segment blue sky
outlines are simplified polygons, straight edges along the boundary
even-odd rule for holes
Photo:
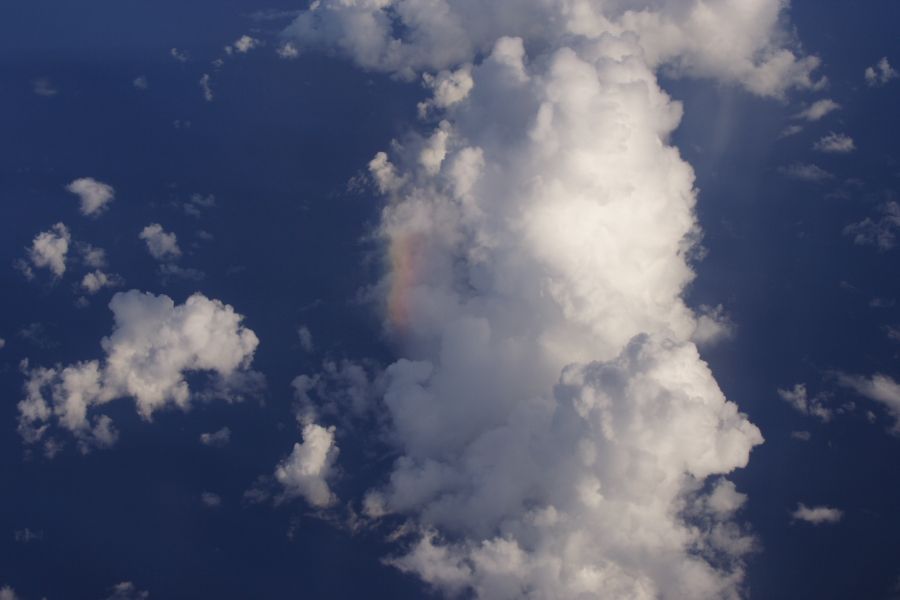
[[[0,598],[428,598],[605,597],[894,598],[900,581],[896,422],[900,422],[896,253],[900,151],[897,141],[900,56],[897,3],[795,2],[783,13],[766,0],[739,20],[725,0],[707,30],[689,19],[698,2],[586,3],[614,25],[564,20],[560,3],[446,1],[451,17],[415,20],[406,1],[384,10],[284,2],[72,3],[40,0],[0,8],[0,319],[0,479]],[[64,367],[83,370],[90,360],[101,370],[82,423],[60,417],[81,397],[62,385]],[[67,186],[84,177],[111,186],[115,197],[91,214]],[[179,256],[156,252],[138,235],[151,223],[176,236]],[[38,396],[58,411],[29,421],[26,385],[49,368]],[[37,236],[66,238],[63,273],[50,261]],[[668,47],[651,22],[627,14],[639,5],[673,26]],[[353,14],[392,18],[386,31],[353,28]],[[110,283],[89,294],[82,277],[99,271]],[[793,67],[779,72],[770,56],[786,48]],[[394,55],[379,34],[403,41]],[[88,258],[88,246],[105,250],[105,261]],[[833,110],[801,115],[828,99]],[[821,149],[830,134],[844,146]],[[113,422],[112,438],[96,427]]]

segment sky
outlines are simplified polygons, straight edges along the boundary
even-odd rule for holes
[[[143,2],[30,0],[0,7],[0,490],[0,600],[196,598],[762,599],[900,598],[900,391],[897,247],[900,242],[900,42],[896,1],[793,0],[376,0]]]

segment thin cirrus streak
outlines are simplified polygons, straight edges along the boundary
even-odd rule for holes
[[[659,86],[657,70],[736,83],[761,96],[783,97],[791,87],[819,89],[812,75],[819,59],[796,55],[785,45],[781,0],[664,2],[496,1],[332,0],[315,3],[284,32],[296,45],[338,50],[365,68],[409,78],[423,72],[434,96],[417,108],[431,130],[376,156],[368,166],[387,201],[378,231],[389,257],[384,282],[388,325],[402,332],[402,357],[385,370],[383,403],[399,455],[386,481],[364,495],[364,513],[374,521],[392,514],[408,520],[390,563],[449,595],[470,593],[479,598],[731,598],[743,596],[744,560],[756,544],[736,516],[746,498],[723,476],[747,464],[752,448],[763,441],[760,431],[723,394],[693,342],[700,321],[682,297],[694,275],[691,260],[699,239],[693,171],[669,142],[683,111]]]

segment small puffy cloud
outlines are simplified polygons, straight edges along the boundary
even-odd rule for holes
[[[806,163],[794,163],[788,166],[779,168],[779,171],[785,176],[797,180],[814,183],[820,183],[834,179],[834,175],[818,166],[814,164]]]
[[[467,65],[455,71],[444,70],[433,76],[427,73],[423,75],[423,83],[427,88],[432,90],[432,98],[420,103],[418,109],[420,118],[425,118],[432,109],[443,110],[463,101],[469,94],[474,86],[474,82],[471,76],[471,66]]]
[[[0,600],[20,600],[20,598],[13,589],[9,586],[0,587]]]
[[[806,522],[815,525],[838,523],[842,518],[844,513],[840,510],[835,508],[824,506],[809,507],[802,503],[799,503],[797,509],[790,514],[794,520]]]
[[[221,496],[215,493],[211,492],[203,492],[201,495],[201,501],[206,507],[211,508],[219,508],[222,504],[222,500]]]
[[[39,541],[43,540],[43,532],[35,532],[27,528],[14,531],[14,540],[19,543],[29,543],[35,541]]]
[[[142,75],[135,78],[132,82],[134,88],[142,91],[149,89],[149,83],[147,77]]]
[[[114,188],[108,184],[99,181],[89,177],[77,179],[68,184],[66,189],[80,198],[80,210],[83,215],[90,216],[97,216],[107,208],[107,204],[113,200],[115,196]]]
[[[797,134],[803,131],[803,127],[800,125],[793,124],[795,125],[790,125],[784,128],[780,134],[778,138],[784,138],[792,136]]]
[[[152,223],[144,228],[139,235],[139,238],[145,241],[149,253],[156,259],[162,261],[171,260],[180,257],[182,253],[177,242],[177,236],[173,233],[167,233],[159,223]]]
[[[882,57],[876,65],[867,67],[864,73],[865,80],[868,85],[872,87],[885,84],[895,79],[900,75],[890,64],[887,57]]]
[[[147,600],[150,596],[149,592],[140,590],[131,582],[122,582],[113,586],[110,591],[110,595],[104,600]]]
[[[100,270],[96,270],[85,274],[81,282],[81,288],[87,293],[92,295],[107,287],[116,287],[122,284],[121,278],[114,274],[108,274]]]
[[[295,443],[292,453],[279,464],[275,472],[275,478],[283,486],[285,498],[301,497],[314,507],[324,508],[334,503],[336,499],[329,486],[328,479],[332,474],[333,466],[339,451],[334,439],[334,428],[326,428],[313,423],[303,426],[303,443]]]
[[[800,430],[798,431],[792,431],[790,435],[792,439],[794,439],[805,442],[810,440],[812,438],[810,431]]]
[[[822,99],[815,102],[797,114],[795,118],[803,119],[811,122],[820,120],[832,112],[841,108],[840,104],[830,99]]]
[[[283,43],[276,49],[276,53],[280,58],[285,59],[296,59],[299,55],[299,51],[294,43],[288,41]]]
[[[721,304],[714,307],[708,306],[701,306],[695,330],[691,339],[700,346],[710,346],[734,336],[736,326],[725,311]]]
[[[805,384],[799,383],[792,388],[786,389],[778,389],[777,392],[781,399],[789,403],[794,409],[803,414],[813,416],[824,422],[830,421],[833,416],[833,411],[824,406],[820,396],[810,397]]]
[[[844,235],[852,238],[854,243],[858,245],[872,245],[883,251],[891,250],[895,245],[897,231],[900,226],[900,203],[892,200],[883,204],[878,208],[882,215],[876,218],[868,217],[858,222],[847,225],[843,231]]]
[[[855,151],[856,147],[852,138],[848,135],[831,132],[823,137],[814,144],[814,149],[821,152],[830,153],[846,154]]]
[[[840,373],[837,380],[840,384],[853,390],[860,395],[883,405],[895,421],[893,431],[900,434],[900,385],[891,377],[881,374],[876,374],[869,376],[852,375]]]
[[[307,326],[303,325],[299,327],[297,332],[301,347],[304,351],[308,353],[313,351],[314,347],[312,334]]]
[[[84,242],[76,242],[76,248],[80,256],[82,262],[88,267],[96,269],[102,269],[106,267],[107,262],[105,250]]]
[[[159,266],[159,273],[161,278],[164,283],[168,283],[172,279],[180,279],[190,281],[201,281],[205,279],[206,275],[203,271],[190,267],[182,267],[176,264],[170,263],[164,263]]]
[[[189,57],[187,52],[178,49],[174,47],[170,49],[169,54],[177,61],[183,63],[187,61]]]
[[[204,73],[201,77],[198,83],[200,87],[203,94],[204,99],[208,102],[214,101],[214,94],[212,90],[211,83],[211,78],[209,74]]]
[[[187,215],[200,218],[204,210],[212,208],[216,206],[216,200],[214,194],[202,195],[204,194],[194,193],[182,207]]]
[[[67,227],[62,223],[57,223],[48,231],[39,233],[34,239],[28,253],[32,265],[38,268],[48,268],[56,277],[60,277],[66,272],[66,259],[71,241],[71,236]]]
[[[228,427],[224,427],[214,432],[205,432],[200,435],[200,442],[205,446],[220,448],[225,446],[230,442],[231,436],[231,431]]]
[[[38,78],[32,82],[34,94],[44,97],[52,97],[58,94],[58,90],[48,78]]]
[[[109,447],[116,441],[117,433],[110,418],[98,411],[106,404],[120,398],[133,398],[138,413],[148,422],[156,411],[172,406],[188,411],[196,398],[222,398],[229,401],[239,401],[246,392],[254,393],[261,385],[261,375],[249,370],[258,342],[256,334],[242,325],[243,317],[227,305],[196,293],[178,306],[166,295],[156,296],[133,290],[115,295],[110,303],[115,322],[113,333],[100,342],[106,355],[103,359],[45,368],[22,367],[26,375],[25,398],[19,402],[19,432],[27,443],[45,442],[52,428],[64,429],[74,435],[83,452],[96,447]],[[193,373],[206,374],[208,384],[203,392],[194,395],[185,376]]]
[[[260,41],[248,35],[243,35],[231,45],[225,47],[226,53],[231,54],[234,52],[245,54],[260,45]]]

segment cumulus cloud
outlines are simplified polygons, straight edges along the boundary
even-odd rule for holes
[[[299,51],[295,45],[291,42],[287,41],[278,46],[276,53],[280,58],[289,60],[294,59],[299,57]]]
[[[203,445],[220,448],[225,446],[230,442],[231,436],[231,431],[229,427],[224,427],[214,432],[205,432],[200,435],[200,440]]]
[[[211,492],[203,492],[200,499],[204,506],[208,508],[219,508],[222,504],[222,500],[221,496],[215,493]]]
[[[872,87],[885,84],[895,79],[900,75],[890,64],[887,57],[882,57],[876,65],[865,68],[864,77],[867,84]]]
[[[802,503],[799,503],[797,509],[790,514],[794,520],[806,522],[815,525],[838,523],[842,518],[844,513],[840,510],[835,508],[824,506],[809,507]]]
[[[900,385],[891,377],[881,374],[875,374],[871,376],[866,376],[839,374],[837,379],[840,384],[853,390],[860,395],[883,405],[895,421],[893,431],[900,434]]]
[[[830,99],[822,99],[815,102],[796,115],[797,118],[812,122],[820,120],[832,112],[841,108],[841,105]]]
[[[106,357],[64,366],[30,368],[27,361],[23,368],[27,378],[24,388],[25,398],[19,402],[19,432],[27,443],[57,444],[51,435],[55,429],[65,430],[74,435],[82,451],[114,445],[118,435],[111,419],[100,412],[104,405],[119,398],[132,398],[140,416],[149,421],[155,412],[171,405],[187,411],[195,399],[220,397],[230,401],[240,400],[245,392],[259,389],[261,375],[249,370],[258,341],[256,335],[242,324],[243,317],[227,305],[194,293],[184,304],[176,305],[167,295],[156,296],[133,290],[115,295],[109,304],[115,323],[112,334],[100,341]],[[193,393],[185,376],[194,373],[208,374],[209,383],[206,390],[198,394]]]
[[[108,203],[114,199],[115,195],[113,187],[90,177],[76,179],[68,184],[66,189],[80,198],[80,210],[83,215],[90,216],[97,216],[103,212],[107,207]]]
[[[56,223],[49,231],[41,232],[34,238],[28,254],[32,265],[38,268],[45,268],[49,270],[57,277],[61,277],[66,272],[66,260],[71,241],[71,236],[67,227],[62,223]],[[26,276],[31,273],[30,268],[26,268]]]
[[[92,295],[107,287],[117,287],[122,284],[121,278],[114,274],[108,274],[96,269],[95,271],[85,274],[81,282],[81,288],[87,293]]]
[[[177,61],[183,63],[188,61],[189,57],[187,52],[173,47],[169,52],[170,56]]]
[[[110,591],[111,592],[109,596],[107,596],[106,600],[147,600],[150,596],[149,592],[140,590],[131,582],[122,582],[113,586]]]
[[[334,503],[336,499],[329,486],[328,480],[332,475],[333,466],[338,454],[338,449],[334,437],[334,428],[326,428],[310,422],[303,427],[303,442],[295,444],[292,453],[279,464],[275,472],[275,478],[284,487],[284,497],[301,497],[314,507],[324,508]]]
[[[709,346],[730,338],[735,334],[736,326],[725,311],[724,307],[721,304],[714,307],[706,306],[700,306],[696,327],[692,339],[696,343],[701,346]]]
[[[847,225],[843,231],[844,235],[852,238],[855,244],[876,246],[879,250],[884,251],[892,249],[896,243],[896,234],[900,224],[900,203],[893,201],[889,201],[881,205],[879,209],[881,216],[876,218],[867,217],[861,221]]]
[[[833,416],[833,411],[825,407],[820,396],[810,397],[805,384],[799,383],[792,388],[786,389],[778,389],[777,392],[781,399],[789,403],[794,409],[803,414],[813,416],[824,422],[830,421]]]
[[[149,253],[157,260],[163,261],[175,259],[181,256],[181,250],[178,245],[176,235],[165,231],[159,223],[152,223],[144,228],[139,235],[139,238],[145,241]]]
[[[134,88],[143,91],[149,89],[149,83],[147,77],[142,75],[135,78],[132,82]]]
[[[210,102],[214,100],[214,94],[211,85],[211,79],[210,74],[204,73],[201,77],[198,83],[200,87],[203,94],[205,101]]]
[[[226,54],[231,54],[234,52],[245,54],[260,45],[260,41],[248,35],[243,35],[231,45],[225,47]]]
[[[834,179],[834,175],[815,164],[807,163],[794,163],[788,166],[778,169],[784,176],[802,181],[813,183],[821,183],[829,180]]]
[[[845,154],[855,151],[856,147],[852,138],[848,135],[831,132],[823,137],[814,144],[814,149],[821,152]]]
[[[712,309],[698,315],[684,303],[683,293],[694,277],[690,259],[699,251],[693,171],[669,141],[683,111],[661,88],[656,73],[714,78],[765,96],[782,97],[790,88],[816,88],[817,59],[801,55],[783,26],[781,0],[592,3],[450,0],[423,3],[410,0],[322,0],[296,18],[284,36],[299,49],[317,48],[346,55],[362,67],[412,79],[420,75],[431,96],[418,107],[423,129],[375,156],[368,167],[377,189],[388,198],[375,236],[384,244],[385,275],[371,293],[383,310],[385,329],[403,355],[379,376],[366,375],[361,407],[387,422],[383,434],[398,456],[386,480],[363,496],[364,513],[374,519],[390,515],[409,520],[390,563],[443,591],[482,598],[733,598],[741,595],[744,557],[755,545],[738,521],[743,497],[723,476],[745,465],[762,434],[721,392],[695,343],[718,336],[725,316]],[[305,427],[346,426],[324,406],[347,404],[345,388],[319,374],[294,380]]]
[[[307,326],[303,325],[298,328],[298,337],[301,347],[305,352],[309,353],[313,351],[314,347],[313,338],[311,332]]]

